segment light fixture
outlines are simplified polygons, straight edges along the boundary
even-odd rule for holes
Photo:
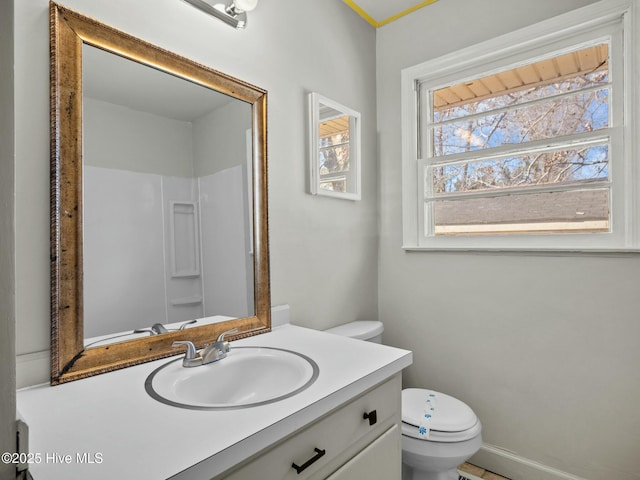
[[[258,0],[230,0],[227,4],[221,3],[210,3],[206,0],[184,0],[187,2],[205,12],[223,21],[234,28],[241,29],[245,28],[247,23],[247,16],[246,12],[253,10],[257,6]]]

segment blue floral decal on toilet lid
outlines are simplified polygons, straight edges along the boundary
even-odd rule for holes
[[[431,423],[436,411],[437,396],[434,392],[429,392],[425,401],[424,406],[424,413],[421,419],[420,424],[418,428],[418,433],[426,439],[430,438]]]

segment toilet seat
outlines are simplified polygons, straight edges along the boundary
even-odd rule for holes
[[[407,436],[422,440],[433,442],[459,442],[471,439],[480,434],[481,430],[481,425],[477,417],[471,408],[463,402],[451,396],[431,390],[411,388],[402,390],[402,433]],[[430,430],[428,439],[418,430],[427,423]],[[425,414],[430,414],[432,418],[427,422],[423,421]]]
[[[481,423],[478,421],[473,427],[467,430],[455,432],[444,432],[435,430],[431,430],[429,440],[419,433],[419,427],[403,422],[402,423],[402,435],[426,442],[443,443],[463,442],[477,437],[481,432]]]

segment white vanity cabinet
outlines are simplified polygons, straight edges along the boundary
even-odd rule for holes
[[[387,480],[401,480],[401,440],[399,424],[401,420],[401,378],[399,373],[388,380],[333,411],[249,460],[236,469],[218,476],[214,480],[294,480],[360,480],[364,478],[383,478]]]

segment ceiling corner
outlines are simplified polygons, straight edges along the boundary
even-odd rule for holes
[[[394,21],[415,11],[433,3],[438,0],[396,0],[392,1],[388,0],[343,0],[346,4],[359,14],[366,21],[375,28],[378,28]]]

